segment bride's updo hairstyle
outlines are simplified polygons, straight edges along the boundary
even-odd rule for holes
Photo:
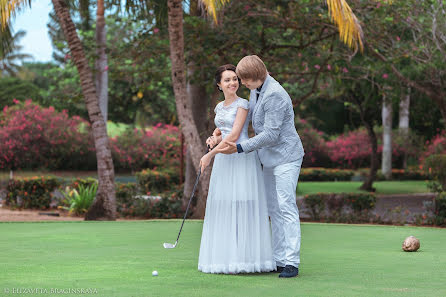
[[[223,72],[228,70],[233,72],[236,73],[236,66],[235,66],[231,64],[226,64],[217,68],[217,70],[215,74],[215,85],[221,92],[223,91],[219,88],[218,83],[221,83],[222,75]],[[239,86],[241,85],[241,81],[239,77],[238,78]]]

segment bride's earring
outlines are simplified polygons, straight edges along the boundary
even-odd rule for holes
[[[218,88],[221,92],[222,90],[222,89],[219,85]]]

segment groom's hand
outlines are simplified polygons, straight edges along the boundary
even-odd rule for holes
[[[232,154],[237,152],[237,148],[236,143],[224,140],[222,141],[223,147],[219,149],[218,150],[217,152],[225,154]]]

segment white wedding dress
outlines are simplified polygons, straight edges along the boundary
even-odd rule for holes
[[[227,274],[261,272],[274,271],[276,266],[272,256],[270,223],[269,222],[262,169],[256,151],[250,153],[216,154],[211,176],[200,248],[198,270],[207,273],[223,273]],[[223,139],[231,132],[238,108],[249,109],[247,100],[239,98],[226,108],[221,101],[215,108],[215,124],[221,130]],[[248,127],[251,115],[249,114],[237,143],[248,138]]]

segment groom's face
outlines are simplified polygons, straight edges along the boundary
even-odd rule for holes
[[[252,90],[256,89],[262,85],[263,83],[261,80],[257,80],[255,81],[251,79],[241,79],[241,83],[249,89]]]

